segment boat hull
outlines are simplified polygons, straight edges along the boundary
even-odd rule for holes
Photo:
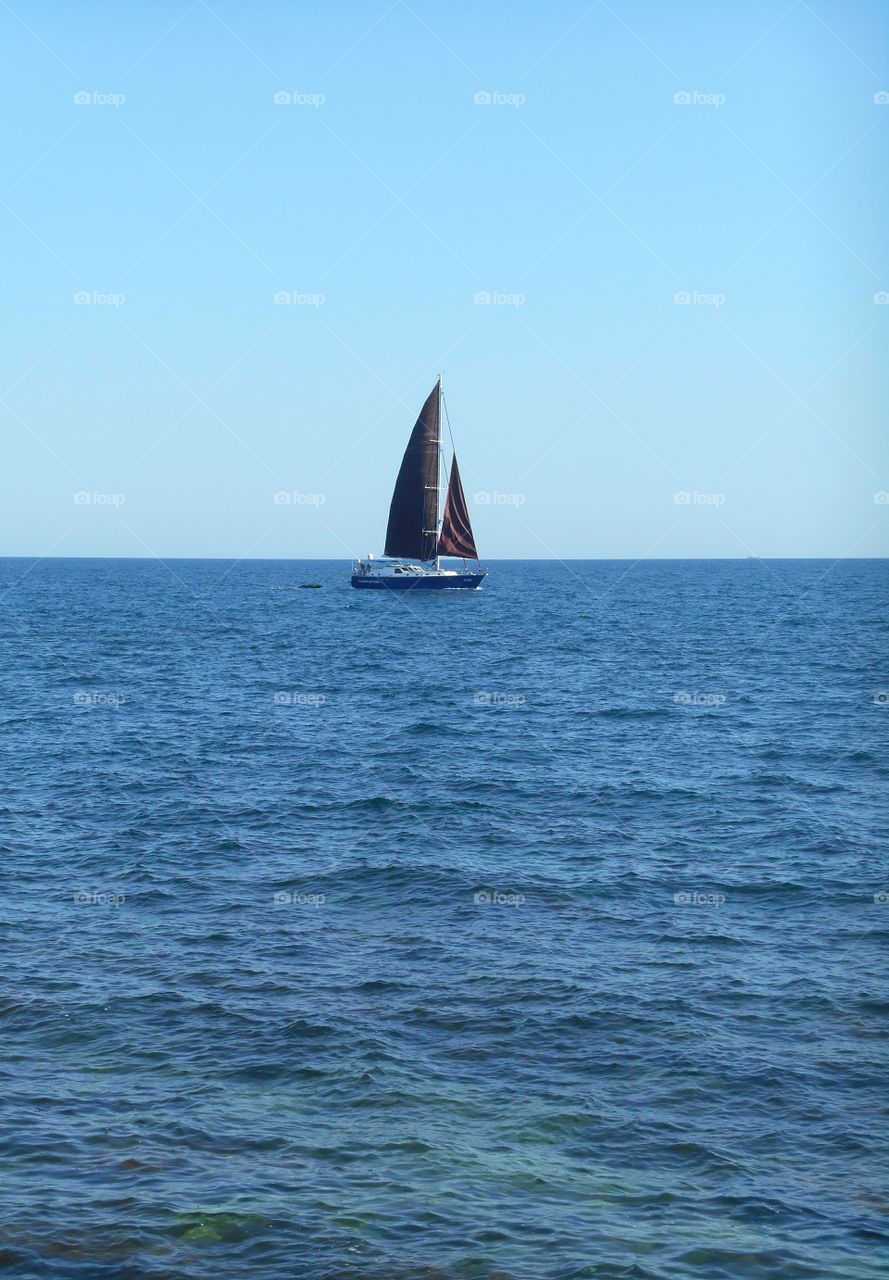
[[[475,590],[480,587],[486,575],[482,573],[438,574],[429,574],[410,576],[381,575],[369,574],[365,575],[353,574],[351,580],[351,586],[357,589],[408,591],[437,591],[459,589]]]

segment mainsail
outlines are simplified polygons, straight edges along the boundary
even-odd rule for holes
[[[451,469],[449,486],[444,510],[442,526],[438,543],[438,555],[462,557],[468,559],[479,560],[475,544],[466,502],[459,473],[456,456],[454,455]]]
[[[391,503],[385,545],[385,555],[428,561],[435,559],[438,515],[438,464],[440,441],[440,386],[438,382],[425,402],[411,434],[396,481]]]

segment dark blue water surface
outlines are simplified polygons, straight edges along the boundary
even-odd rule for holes
[[[889,1259],[885,959],[889,906],[886,864],[889,689],[888,561],[495,563],[484,591],[422,598],[350,591],[347,564],[298,562],[0,561],[3,695],[3,864],[1,1265],[11,1277],[302,1280],[558,1280],[884,1277]]]

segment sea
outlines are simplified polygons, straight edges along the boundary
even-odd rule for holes
[[[483,590],[421,596],[351,591],[345,561],[0,560],[2,962],[0,966],[0,1274],[36,1280],[869,1280],[889,1274],[889,1189],[887,1185],[889,560],[493,561]]]

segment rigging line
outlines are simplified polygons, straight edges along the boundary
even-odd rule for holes
[[[452,447],[452,452],[454,459],[456,455],[455,445],[447,405],[446,398],[442,388],[440,391],[441,402],[444,408],[446,422],[448,428],[449,436]],[[465,572],[467,562],[466,556],[462,557]],[[443,459],[443,450],[442,452],[442,461]]]
[[[443,391],[441,393],[441,398],[445,413],[445,417],[453,452],[455,453],[455,446],[447,405],[446,398]]]

